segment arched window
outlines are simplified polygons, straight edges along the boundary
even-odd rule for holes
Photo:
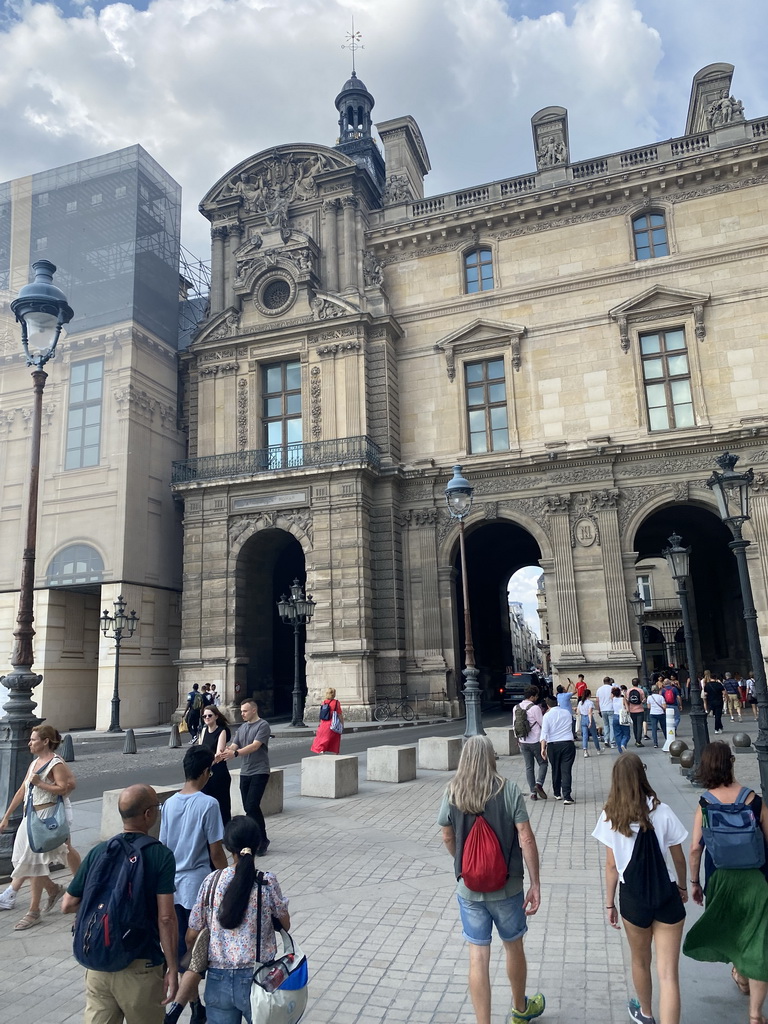
[[[69,586],[87,583],[98,582],[102,580],[104,567],[102,559],[98,552],[87,544],[75,544],[67,547],[58,553],[49,564],[47,572],[48,585],[52,587],[57,586]]]
[[[480,248],[467,253],[464,258],[465,291],[470,294],[494,289],[492,253],[489,248]]]
[[[661,212],[653,212],[640,215],[632,219],[635,253],[636,260],[644,260],[669,255],[668,235],[665,215]]]

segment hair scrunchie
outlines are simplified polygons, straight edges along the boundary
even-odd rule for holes
[[[245,847],[239,851],[239,856],[251,855],[252,857],[253,853],[252,849],[248,847]]]

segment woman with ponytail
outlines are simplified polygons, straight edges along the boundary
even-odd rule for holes
[[[255,959],[258,913],[258,887],[254,855],[260,841],[259,829],[250,817],[234,816],[225,827],[223,844],[233,857],[234,866],[208,877],[202,884],[190,918],[187,944],[190,949],[199,933],[207,925],[210,935],[205,995],[207,1016],[209,1024],[251,1024],[250,995]],[[273,917],[278,920],[283,929],[289,930],[288,901],[283,897],[276,877],[270,872],[265,872],[261,897],[261,963],[275,958],[277,950]],[[209,883],[214,885],[207,900]]]

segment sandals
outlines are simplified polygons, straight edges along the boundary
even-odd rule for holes
[[[41,915],[39,911],[28,911],[23,918],[16,923],[14,930],[26,930],[40,923]]]
[[[734,982],[742,994],[749,995],[750,989],[749,984],[749,980],[742,976],[733,965],[731,973]],[[754,1020],[758,1021],[758,1024],[762,1024],[762,1018],[751,1018],[750,1021]]]
[[[46,901],[43,910],[45,914],[49,913],[61,898],[66,890],[64,885],[57,885],[53,893],[49,892],[46,893]]]

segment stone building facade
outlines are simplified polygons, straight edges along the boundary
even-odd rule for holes
[[[38,714],[61,730],[109,727],[114,678],[115,642],[101,633],[98,619],[120,594],[139,617],[138,629],[122,646],[119,678],[122,726],[144,726],[167,722],[175,706],[180,625],[181,523],[170,489],[171,463],[185,454],[185,436],[179,425],[178,386],[180,187],[139,145],[0,184],[0,613],[1,663],[9,667],[17,609],[29,479],[32,384],[10,303],[30,277],[30,263],[45,257],[58,266],[55,283],[64,291],[75,313],[46,369],[48,378],[44,392],[34,609],[34,663],[44,680],[34,692]],[[5,702],[5,689],[0,685],[0,708]]]
[[[463,625],[457,525],[447,512],[443,491],[457,461],[476,490],[466,526],[470,609],[481,684],[490,695],[511,658],[506,583],[519,567],[539,564],[545,573],[547,648],[555,678],[578,670],[595,682],[607,673],[624,682],[639,671],[639,633],[626,601],[637,587],[637,566],[658,558],[675,529],[691,547],[696,646],[702,666],[748,669],[735,563],[705,481],[725,448],[757,470],[749,556],[761,625],[767,621],[768,513],[765,391],[768,375],[767,313],[768,119],[750,120],[731,92],[732,65],[716,64],[695,75],[686,125],[678,138],[573,163],[565,108],[550,106],[532,116],[535,168],[528,174],[425,199],[423,181],[431,166],[420,130],[410,115],[377,124],[384,159],[371,135],[373,97],[354,75],[336,99],[341,135],[335,147],[287,145],[257,154],[225,173],[200,203],[212,230],[212,313],[192,345],[184,367],[190,457],[174,467],[174,493],[183,501],[185,541],[180,686],[215,680],[229,700],[256,693],[269,713],[286,708],[292,684],[292,639],[277,617],[275,601],[296,576],[318,602],[304,650],[309,717],[326,686],[334,686],[350,717],[367,718],[377,693],[441,694],[448,712],[460,708]]]

